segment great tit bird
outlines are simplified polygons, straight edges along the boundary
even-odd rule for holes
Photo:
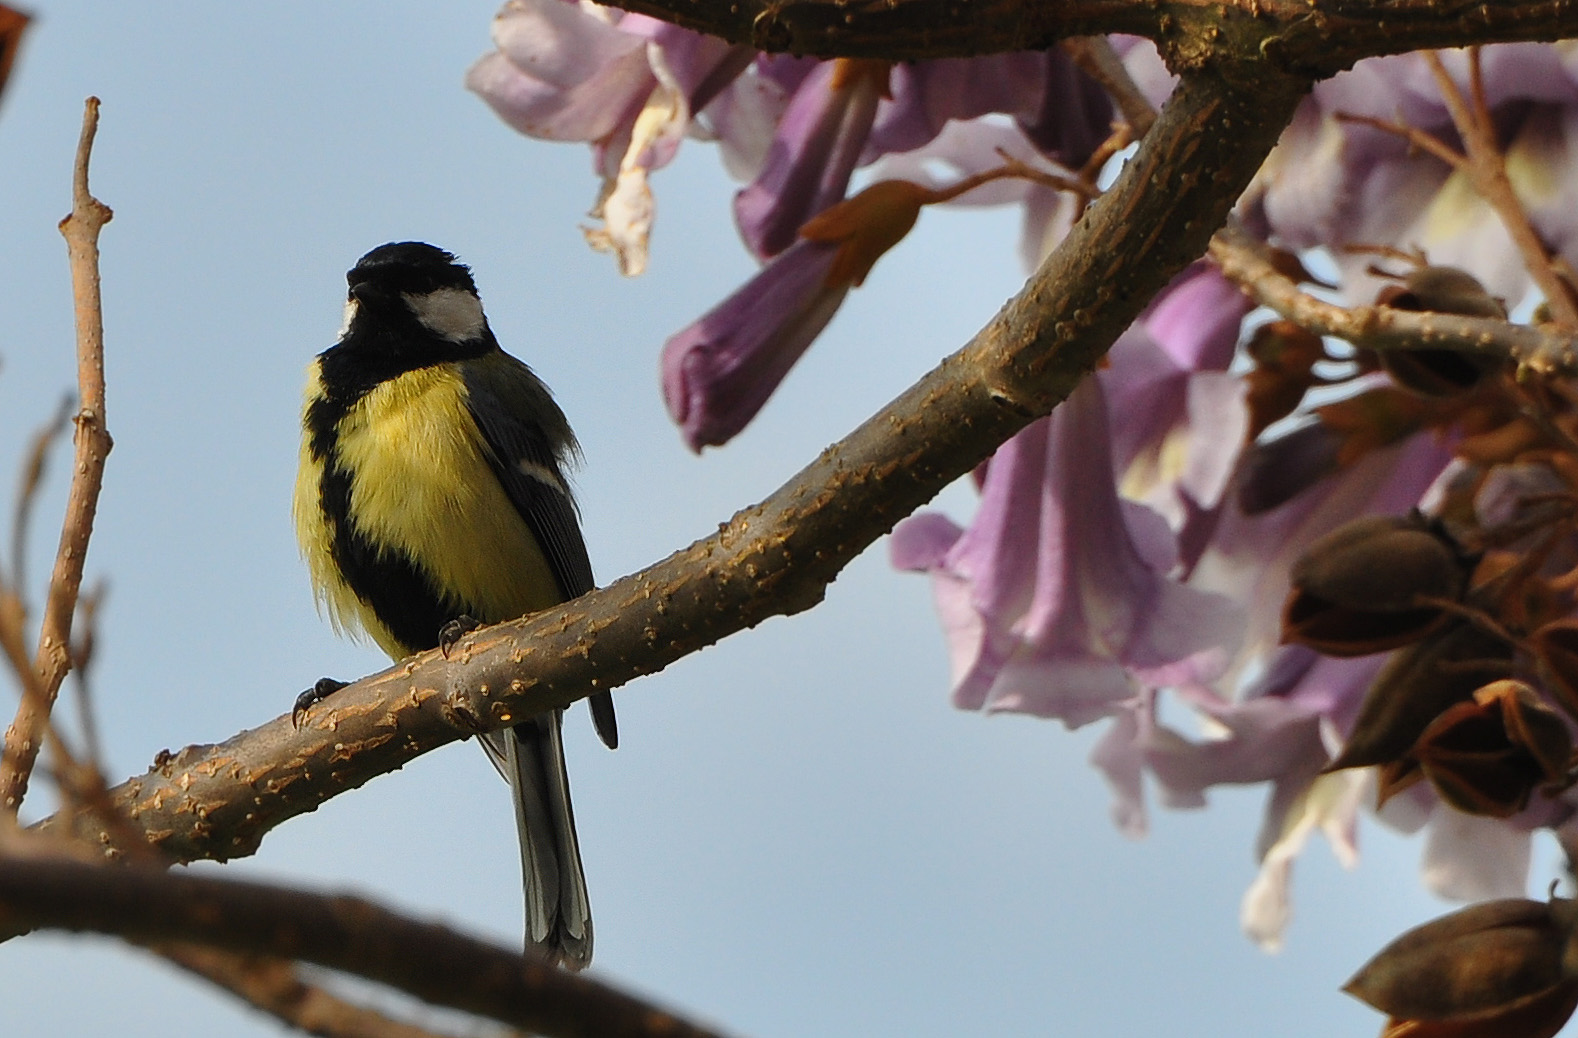
[[[349,293],[340,339],[309,366],[293,517],[315,590],[337,631],[364,632],[395,660],[438,646],[445,627],[504,621],[572,599],[594,588],[592,571],[564,471],[579,449],[561,408],[527,365],[502,351],[487,323],[470,271],[451,254],[429,244],[399,241],[370,250],[347,274]],[[525,885],[527,942],[573,970],[587,966],[593,950],[590,911],[571,807],[561,734],[561,711],[555,710],[482,738],[482,746],[513,789]],[[601,692],[589,698],[596,731],[611,749],[618,742],[612,698]]]

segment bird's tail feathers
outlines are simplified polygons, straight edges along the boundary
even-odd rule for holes
[[[484,745],[511,784],[520,841],[526,908],[526,941],[570,969],[579,970],[589,964],[592,954],[592,929],[589,902],[574,823],[561,731],[562,711],[555,710],[485,739]]]

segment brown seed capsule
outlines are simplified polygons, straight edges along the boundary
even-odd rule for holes
[[[1459,268],[1448,266],[1424,266],[1410,273],[1399,286],[1388,286],[1379,293],[1377,303],[1391,308],[1419,312],[1434,312],[1503,319],[1507,316],[1505,305],[1490,293],[1474,276]]]
[[[1397,653],[1382,670],[1366,694],[1344,748],[1327,770],[1392,763],[1403,759],[1433,721],[1454,704],[1471,700],[1476,690],[1488,680],[1509,672],[1512,652],[1504,642],[1464,620],[1458,618],[1424,640]]]
[[[1291,572],[1292,589],[1283,613],[1283,640],[1303,644],[1329,655],[1355,656],[1393,649],[1419,640],[1442,623],[1446,614],[1426,599],[1459,600],[1472,568],[1447,535],[1420,517],[1379,517],[1358,518],[1312,544]]]
[[[1475,691],[1473,699],[1452,705],[1428,725],[1409,754],[1446,803],[1468,814],[1509,818],[1525,809],[1535,788],[1564,782],[1572,754],[1572,737],[1562,718],[1543,702],[1534,688],[1515,680],[1498,680]]]
[[[1571,716],[1578,718],[1578,620],[1567,619],[1546,624],[1533,633],[1530,643],[1546,684]]]
[[[1415,271],[1399,286],[1388,286],[1378,295],[1377,304],[1395,309],[1444,313],[1505,319],[1505,307],[1471,275],[1457,268],[1429,265]],[[1442,397],[1456,395],[1473,389],[1489,374],[1501,368],[1504,361],[1490,356],[1440,349],[1385,350],[1380,356],[1382,366],[1399,384],[1424,395]]]
[[[1344,990],[1391,1017],[1385,1034],[1415,1038],[1550,1038],[1560,1030],[1578,1004],[1578,981],[1568,952],[1578,914],[1572,901],[1554,898],[1549,904],[1522,899],[1506,899],[1477,904],[1408,931],[1385,947],[1344,986]]]

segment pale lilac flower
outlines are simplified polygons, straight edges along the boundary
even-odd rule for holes
[[[696,322],[672,336],[663,347],[660,363],[663,393],[670,413],[691,450],[727,442],[749,422],[799,357],[831,319],[851,286],[848,281],[830,284],[828,279],[839,251],[838,245],[801,240],[770,263],[755,277]]]
[[[1107,367],[1098,372],[1116,418],[1113,427],[1113,457],[1126,496],[1144,502],[1163,514],[1185,540],[1184,563],[1191,566],[1200,546],[1185,528],[1191,517],[1213,511],[1220,504],[1243,447],[1249,422],[1242,379],[1229,372],[1244,319],[1253,307],[1247,296],[1209,264],[1197,264],[1178,276],[1110,349]]]
[[[1350,70],[1317,85],[1263,169],[1252,192],[1251,219],[1297,249],[1323,245],[1335,250],[1350,243],[1423,248],[1432,263],[1460,267],[1473,273],[1493,293],[1516,305],[1530,286],[1528,275],[1499,218],[1472,186],[1467,176],[1387,130],[1338,120],[1341,113],[1404,123],[1458,146],[1457,131],[1421,54],[1364,60]],[[1507,44],[1482,49],[1485,91],[1506,153],[1508,176],[1545,243],[1568,261],[1578,261],[1578,209],[1571,186],[1578,175],[1578,75],[1571,45]],[[1371,258],[1337,252],[1349,299],[1370,302],[1380,283],[1364,270]],[[1454,80],[1466,91],[1468,61],[1461,51],[1443,55]]]
[[[1176,549],[1164,521],[1144,507],[1120,500],[1113,484],[1106,405],[1099,382],[1087,379],[1047,418],[1031,425],[999,450],[987,470],[980,509],[968,532],[937,517],[916,517],[895,529],[890,552],[897,568],[931,571],[938,610],[949,638],[955,703],[959,708],[1031,713],[1077,726],[1114,713],[1141,689],[1210,680],[1233,653],[1241,617],[1229,600],[1181,586],[1169,577]]]
[[[882,181],[816,215],[801,228],[799,241],[770,262],[757,276],[697,322],[668,339],[662,354],[663,391],[671,414],[693,450],[724,443],[743,428],[838,309],[849,289],[861,285],[877,260],[910,231],[926,197],[925,189],[905,181]]]
[[[1279,508],[1253,515],[1244,514],[1235,495],[1229,494],[1216,519],[1209,543],[1191,574],[1190,585],[1218,592],[1246,605],[1248,618],[1243,653],[1233,671],[1243,673],[1270,656],[1280,641],[1280,616],[1289,588],[1289,570],[1313,541],[1350,520],[1366,514],[1403,514],[1421,502],[1447,469],[1452,457],[1450,446],[1431,433],[1420,433],[1395,446],[1372,452],[1313,483]]]
[[[1498,819],[1467,815],[1438,803],[1431,815],[1424,853],[1422,870],[1425,886],[1440,896],[1461,901],[1472,901],[1526,895],[1531,855],[1531,834],[1529,830]]]
[[[1260,869],[1241,900],[1240,928],[1266,952],[1280,950],[1291,915],[1291,885],[1293,865],[1310,836],[1318,832],[1324,835],[1339,863],[1350,869],[1357,863],[1357,820],[1364,797],[1374,794],[1369,772],[1347,770],[1319,775],[1280,815],[1281,823],[1260,859]]]
[[[696,112],[716,98],[751,61],[755,52],[639,15],[616,16],[594,3],[564,0],[510,0],[495,18],[492,29],[497,50],[481,58],[468,72],[465,83],[514,128],[536,138],[592,142],[603,184],[592,216],[605,224],[586,233],[595,248],[615,252],[623,272],[632,276],[644,270],[654,212],[647,174],[671,161]]]

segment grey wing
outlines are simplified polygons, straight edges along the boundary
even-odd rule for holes
[[[521,417],[481,380],[466,376],[470,414],[491,451],[490,464],[513,504],[537,538],[567,601],[595,588],[589,557],[580,531],[577,510],[562,471],[557,449],[540,424]],[[617,723],[611,693],[599,692],[587,697],[596,732],[608,748],[618,747]],[[527,371],[525,377],[535,380]]]

